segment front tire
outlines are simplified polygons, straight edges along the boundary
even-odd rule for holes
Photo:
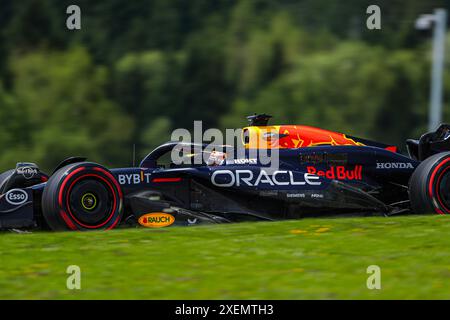
[[[94,230],[104,230],[111,229],[117,226],[122,218],[123,204],[123,198],[120,186],[109,170],[97,164],[88,162],[83,162],[68,165],[60,169],[51,176],[44,189],[42,197],[42,208],[44,217],[51,229],[56,230],[77,230],[81,231]]]
[[[0,195],[6,192],[8,190],[4,190],[4,185],[5,183],[10,177],[14,172],[15,171],[14,169],[10,169],[0,174]]]
[[[411,177],[409,185],[409,192],[411,207],[414,213],[424,214],[425,213],[450,214],[450,152],[444,152],[442,153],[436,154],[426,159],[416,168]]]

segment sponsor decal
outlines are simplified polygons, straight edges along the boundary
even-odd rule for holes
[[[303,164],[316,164],[323,163],[328,164],[345,165],[347,162],[348,158],[348,154],[346,153],[313,153],[309,154],[300,154],[300,163]]]
[[[21,167],[17,168],[16,172],[19,174],[21,174],[24,178],[29,179],[33,178],[38,172],[37,169],[29,166],[23,166],[25,167]]]
[[[152,173],[144,173],[144,171],[140,171],[140,173],[124,174],[119,174],[117,175],[117,179],[120,185],[138,185],[142,183],[152,183],[173,182],[180,182],[182,179],[179,177],[167,177],[153,178],[152,180]]]
[[[318,198],[323,199],[324,197],[324,195],[322,194],[317,193],[313,193],[312,195],[311,193],[311,198]]]
[[[317,170],[317,168],[313,166],[307,166],[308,173],[319,176],[329,178],[327,179],[346,180],[362,180],[362,165],[355,165],[354,169],[348,169],[344,166],[332,166],[326,170]]]
[[[144,183],[150,183],[150,179],[151,173],[144,173],[142,170],[140,173],[126,174],[120,174],[117,176],[119,184],[124,185],[134,185]]]
[[[307,196],[303,193],[296,193],[294,194],[286,194],[286,197],[289,198],[304,198]]]
[[[278,191],[272,190],[262,190],[257,193],[261,196],[270,197],[277,197],[278,195]]]
[[[170,214],[159,212],[161,213],[150,213],[142,215],[138,220],[138,222],[141,226],[153,228],[158,228],[165,227],[169,226],[175,222],[175,218]]]
[[[322,199],[324,198],[324,194],[318,193],[304,194],[306,193],[295,193],[293,194],[286,194],[286,197],[289,198],[300,198],[304,199],[308,197],[311,198],[318,199]]]
[[[412,164],[408,162],[389,162],[385,163],[377,163],[376,166],[377,169],[412,169],[414,168]]]
[[[321,185],[321,181],[316,181],[320,178],[319,176],[307,173],[301,174],[302,178],[299,179],[294,177],[293,171],[279,170],[269,173],[262,168],[256,176],[251,170],[237,170],[233,171],[229,170],[217,170],[212,174],[211,179],[212,184],[220,187],[243,186],[257,186],[261,185],[280,186],[315,185]]]
[[[8,203],[15,206],[20,205],[24,203],[28,200],[28,195],[25,190],[19,189],[11,189],[5,194],[5,198]]]
[[[257,164],[257,160],[256,158],[253,158],[249,159],[236,159],[230,160],[225,163],[229,164]]]

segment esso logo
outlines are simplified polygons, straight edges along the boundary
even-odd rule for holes
[[[12,189],[5,194],[5,198],[8,203],[15,206],[20,205],[24,203],[28,200],[28,195],[24,190],[20,189]]]

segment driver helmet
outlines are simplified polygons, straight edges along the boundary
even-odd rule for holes
[[[207,161],[207,165],[210,166],[214,166],[223,164],[223,163],[226,159],[227,156],[225,152],[213,151],[212,151]]]

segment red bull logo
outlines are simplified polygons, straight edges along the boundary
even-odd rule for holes
[[[354,169],[346,169],[345,166],[332,166],[327,170],[318,170],[313,166],[307,166],[307,173],[312,174],[330,179],[343,180],[362,180],[362,165],[355,165]]]
[[[364,144],[348,137],[344,134],[313,127],[298,125],[277,125],[275,126],[263,126],[261,127],[255,126],[244,128],[243,135],[243,142],[245,147],[248,148],[276,149],[309,147],[322,145],[341,146],[363,146]]]
[[[364,145],[361,143],[357,142],[352,139],[348,138],[343,134],[317,128],[306,126],[296,126],[289,125],[285,126],[280,126],[279,133],[282,136],[279,140],[279,146],[282,148],[293,148],[308,147],[322,145],[330,145],[334,146],[345,145],[353,145],[351,146]]]

